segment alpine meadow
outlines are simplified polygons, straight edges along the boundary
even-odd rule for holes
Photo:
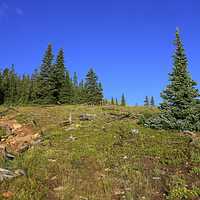
[[[45,0],[41,2],[21,0],[17,3],[9,0],[0,1],[0,23],[3,27],[0,39],[1,65],[0,76],[0,200],[147,200],[200,200],[200,115],[199,68],[194,68],[199,64],[199,36],[200,32],[198,23],[200,4],[196,1],[177,0],[160,3],[158,0],[108,1],[95,2],[90,0],[82,1]],[[168,36],[176,26],[179,22],[181,29],[176,28],[173,44],[174,50]],[[173,52],[171,60],[169,52]]]

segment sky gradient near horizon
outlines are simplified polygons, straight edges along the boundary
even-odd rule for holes
[[[34,69],[40,66],[43,55],[48,43],[52,43],[55,55],[60,47],[64,48],[65,54],[65,63],[71,74],[76,71],[80,79],[84,78],[86,73],[90,67],[94,68],[103,84],[105,96],[110,99],[113,96],[119,98],[124,92],[129,104],[133,105],[137,103],[142,105],[145,95],[154,96],[157,103],[160,101],[160,93],[164,88],[168,82],[168,74],[171,70],[172,66],[172,57],[174,49],[173,42],[175,35],[175,30],[177,26],[180,28],[181,34],[189,61],[189,69],[194,80],[198,82],[198,87],[200,90],[200,41],[199,37],[200,33],[200,0],[168,0],[164,1],[156,0],[68,0],[44,0],[40,1],[36,0],[0,0],[0,68],[14,64],[18,73],[32,73]]]

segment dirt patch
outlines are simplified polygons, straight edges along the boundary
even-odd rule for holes
[[[40,138],[40,134],[33,130],[32,125],[20,124],[15,120],[3,119],[1,119],[0,122],[0,126],[2,127],[6,127],[9,131],[6,136],[5,138],[1,139],[0,144],[0,149],[9,149],[11,152],[16,153],[20,153],[24,149],[30,147],[34,142]]]

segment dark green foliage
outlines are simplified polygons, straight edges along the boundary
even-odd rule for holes
[[[172,129],[185,130],[189,130],[200,131],[200,109],[197,103],[197,99],[199,96],[198,90],[195,88],[196,84],[192,79],[188,71],[187,60],[183,46],[179,35],[179,31],[177,29],[176,34],[176,38],[175,42],[176,48],[175,53],[173,57],[174,61],[173,69],[171,74],[169,74],[169,79],[170,83],[166,88],[161,94],[163,101],[160,106],[161,114],[156,117],[153,117],[145,121],[145,125],[149,127],[156,128]]]
[[[76,72],[74,72],[73,80],[73,84],[75,88],[78,88],[78,77]]]
[[[116,97],[115,104],[118,105],[119,105],[118,100]]]
[[[154,107],[155,105],[155,101],[153,96],[151,96],[150,105]]]
[[[65,75],[63,85],[60,91],[59,97],[59,101],[60,103],[69,104],[73,104],[74,99],[73,98],[73,86],[72,82],[70,78],[69,72],[67,71],[66,70]]]
[[[115,105],[114,98],[112,96],[111,100],[111,104],[114,105]]]
[[[55,99],[53,95],[55,89],[54,86],[51,81],[53,78],[53,68],[55,67],[53,64],[53,57],[52,46],[53,45],[49,44],[44,56],[42,65],[41,66],[41,67],[38,78],[38,86],[37,97],[37,101],[44,104],[55,103]]]
[[[101,83],[98,82],[98,78],[96,74],[93,69],[90,69],[86,76],[85,86],[86,98],[86,103],[90,105],[98,105],[102,103],[103,99],[103,91]]]
[[[150,105],[148,96],[146,96],[144,102],[144,106],[149,106]]]
[[[37,70],[35,70],[31,77],[30,84],[30,102],[34,103],[37,102],[37,96],[39,85],[38,81],[38,77],[39,75]]]
[[[126,102],[124,94],[122,94],[121,101],[121,106],[126,106]]]

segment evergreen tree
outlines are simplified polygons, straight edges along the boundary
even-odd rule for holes
[[[155,105],[155,103],[154,98],[155,97],[151,96],[150,104],[153,108]]]
[[[86,96],[86,103],[90,105],[98,105],[102,103],[103,97],[103,93],[101,84],[98,82],[98,78],[96,74],[93,69],[90,69],[86,76],[85,86]]]
[[[30,100],[31,96],[30,98],[30,94],[31,82],[29,75],[23,75],[21,81],[20,79],[19,90],[19,94],[20,94],[19,96],[18,103],[23,104],[28,104]]]
[[[149,106],[150,104],[149,105],[149,100],[148,96],[146,96],[144,102],[144,106]]]
[[[37,96],[39,87],[38,84],[39,86],[38,79],[39,81],[38,77],[39,75],[37,70],[34,70],[33,74],[31,75],[30,86],[30,100],[28,100],[32,103],[36,103],[37,101]]]
[[[122,94],[121,101],[121,106],[126,106],[126,102],[124,94]]]
[[[53,59],[52,46],[53,45],[49,44],[44,56],[42,65],[41,66],[40,72],[38,78],[38,91],[37,98],[40,103],[48,104],[49,103],[54,103],[55,101],[53,94],[54,90],[54,89],[51,83],[52,77],[53,67],[54,69],[53,63]]]
[[[83,80],[82,79],[78,85],[78,88],[77,88],[75,96],[75,101],[74,99],[75,104],[82,104],[86,103],[86,92],[85,85]]]
[[[71,83],[69,87],[67,84],[67,80],[66,79],[68,78],[70,79],[68,72],[66,72],[66,70],[64,60],[64,53],[63,49],[60,49],[58,53],[58,55],[56,59],[56,62],[52,70],[51,83],[52,92],[54,100],[54,103],[62,102],[63,103],[67,103],[70,101],[65,99],[69,96],[69,93],[71,89]],[[67,78],[66,77],[67,75]],[[70,88],[67,88],[68,87]]]
[[[115,104],[118,105],[119,105],[118,100],[116,97]]]
[[[188,71],[188,64],[183,45],[180,36],[178,29],[176,32],[176,38],[175,43],[176,49],[173,58],[173,66],[172,73],[169,74],[169,84],[166,88],[161,94],[163,101],[160,105],[161,113],[155,117],[152,117],[144,121],[145,126],[158,129],[170,129],[185,130],[200,131],[200,116],[199,111],[198,100],[199,94],[197,89],[195,88],[196,84],[192,79],[190,74]]]
[[[160,107],[162,111],[166,112],[172,116],[176,119],[181,119],[181,120],[185,119],[190,115],[193,113],[192,109],[195,105],[199,96],[198,90],[194,87],[198,84],[192,80],[190,75],[188,71],[188,64],[187,60],[181,39],[180,38],[179,32],[177,29],[176,34],[176,38],[175,42],[176,48],[175,53],[173,57],[174,61],[173,72],[169,75],[169,79],[170,83],[166,88],[161,94],[161,98],[162,97],[164,101],[161,103]]]
[[[70,80],[70,75],[68,71],[66,69],[65,76],[65,80],[64,85],[61,89],[59,99],[60,99],[60,103],[69,104],[73,104],[73,84],[71,78]]]
[[[74,72],[73,80],[73,84],[75,88],[78,88],[78,77],[76,72]]]
[[[115,105],[114,98],[112,96],[111,101],[111,105]]]

